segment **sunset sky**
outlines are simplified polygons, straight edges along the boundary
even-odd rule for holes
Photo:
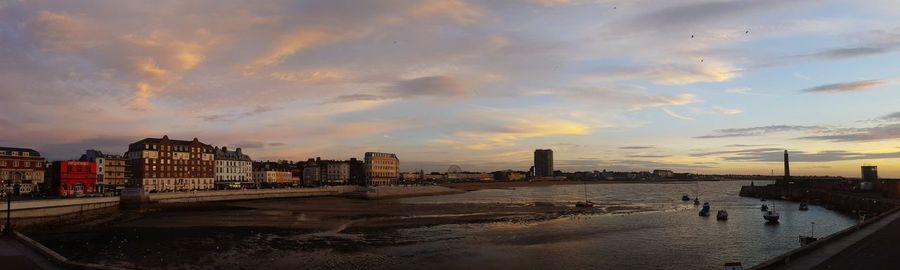
[[[793,152],[792,174],[859,176],[859,165],[878,165],[882,177],[900,177],[900,5],[895,1],[590,1],[586,0],[482,1],[446,0],[412,1],[3,1],[0,9],[0,146],[35,148],[51,159],[76,158],[90,147],[121,155],[130,143],[146,137],[195,138],[217,146],[242,147],[253,159],[360,158],[366,150],[398,154],[404,170],[443,171],[453,163],[466,170],[529,169],[534,148],[553,148],[558,170],[673,170],[685,172],[780,174],[782,150]]]

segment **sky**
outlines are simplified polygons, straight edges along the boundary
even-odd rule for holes
[[[50,159],[76,158],[88,148],[123,154],[128,144],[149,136],[200,141],[217,146],[240,147],[255,160],[347,159],[371,151],[397,153],[403,170],[443,171],[454,163],[469,171],[528,170],[536,148],[553,148],[557,170],[670,170],[695,173],[780,174],[783,149],[792,152],[792,174],[860,176],[860,165],[878,165],[881,177],[900,177],[900,93],[897,89],[900,66],[900,5],[894,1],[690,1],[497,0],[241,1],[217,0],[179,1],[82,1],[2,0],[0,12],[0,145],[34,148]]]

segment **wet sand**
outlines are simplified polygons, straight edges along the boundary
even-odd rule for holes
[[[598,180],[594,181],[534,181],[530,182],[526,181],[513,181],[503,182],[497,181],[475,182],[443,183],[439,184],[441,186],[468,191],[473,191],[487,189],[513,189],[517,187],[538,187],[560,185],[579,185],[586,184],[590,185],[595,184],[683,184],[694,183],[696,180],[654,180],[650,181],[624,180]]]
[[[247,264],[255,258],[273,258],[273,253],[293,254],[297,252],[313,254],[324,252],[350,253],[373,247],[402,246],[420,241],[395,236],[398,230],[450,224],[463,224],[497,222],[525,223],[590,214],[600,214],[621,211],[621,206],[577,208],[570,204],[533,203],[525,204],[406,204],[390,200],[374,201],[336,197],[303,198],[162,205],[150,212],[119,212],[107,218],[79,224],[71,224],[55,229],[28,233],[31,237],[69,258],[78,261],[130,268],[149,269],[253,269],[254,264]],[[308,268],[330,268],[334,260],[357,258],[365,265],[371,264],[373,259],[364,257],[366,252],[353,255],[309,255],[313,258],[331,258]],[[289,263],[283,267],[272,266],[283,269],[295,269],[298,264]]]

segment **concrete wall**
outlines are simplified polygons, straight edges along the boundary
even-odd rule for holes
[[[52,222],[58,222],[81,217],[98,212],[115,210],[119,204],[119,197],[99,197],[97,198],[85,198],[63,199],[18,201],[14,201],[11,205],[11,210],[10,214],[13,220],[14,226],[19,229],[38,224]],[[3,205],[0,215],[4,220],[6,216],[6,207]]]
[[[297,188],[263,189],[232,190],[210,191],[183,192],[167,193],[155,193],[149,194],[149,201],[159,203],[177,203],[198,202],[242,200],[278,198],[307,197],[318,196],[339,195],[345,193],[358,191],[360,188],[356,186],[336,186],[334,187],[312,188]]]

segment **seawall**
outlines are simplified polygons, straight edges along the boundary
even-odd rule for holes
[[[15,228],[20,229],[40,224],[55,223],[60,223],[82,218],[87,218],[96,215],[118,210],[119,202],[119,197],[97,197],[95,198],[55,199],[41,200],[15,201],[11,204],[10,215]],[[6,207],[0,208],[0,216],[5,220],[6,214]]]
[[[334,187],[311,188],[294,188],[272,189],[223,190],[219,191],[173,192],[175,193],[153,193],[148,195],[148,201],[151,203],[179,203],[202,202],[261,199],[282,198],[308,197],[315,196],[333,196],[358,191],[362,188],[355,186],[332,186]]]

